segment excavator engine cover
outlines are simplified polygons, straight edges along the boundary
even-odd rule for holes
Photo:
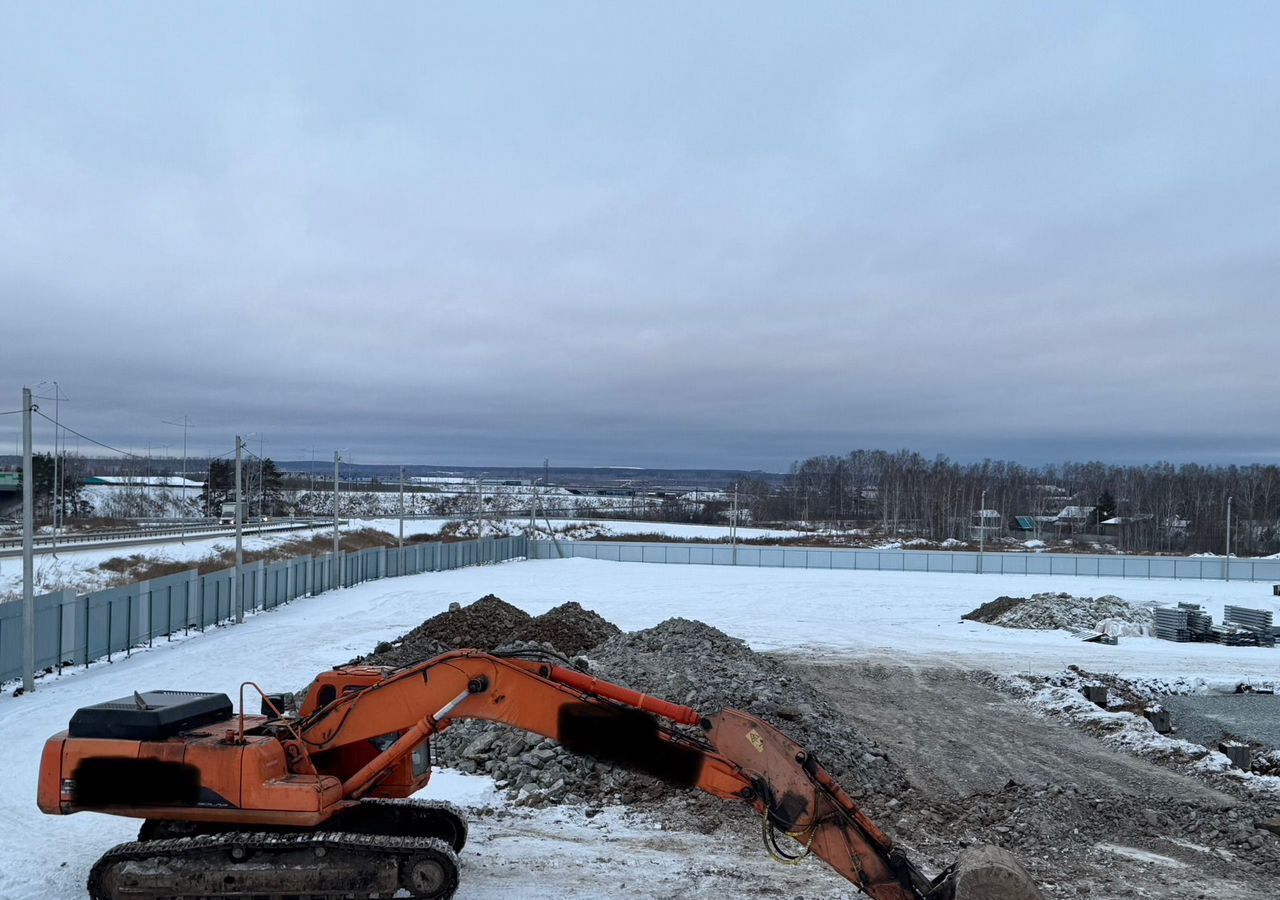
[[[233,713],[232,704],[227,694],[158,690],[80,708],[74,713],[69,723],[68,736],[72,738],[92,738],[143,741],[163,740],[185,731],[190,731],[211,723],[230,719]]]

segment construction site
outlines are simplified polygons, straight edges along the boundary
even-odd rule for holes
[[[875,898],[1272,898],[1280,871],[1280,755],[1275,728],[1280,662],[1270,634],[1277,605],[1269,584],[653,564],[513,557],[510,561],[377,579],[251,611],[242,624],[164,635],[117,658],[48,669],[32,693],[0,698],[0,726],[16,743],[4,773],[2,857],[36,839],[46,865],[0,871],[0,896],[18,899],[166,897],[598,897],[847,896],[858,886]],[[283,746],[287,772],[255,774],[238,762],[235,793],[222,786],[225,753],[245,754],[263,742]],[[768,755],[775,738],[819,767],[796,766],[793,750],[753,770],[756,749],[738,757],[726,717],[740,716]],[[321,779],[338,791],[310,815],[279,793],[282,785]],[[435,684],[444,670],[461,672],[403,712],[399,684]],[[181,758],[199,790],[156,767]],[[565,708],[622,717],[574,724]],[[783,798],[807,795],[803,815]]]
[[[1275,389],[1280,188],[1280,4],[1272,2],[815,2],[151,3],[0,0],[0,297],[4,297],[0,426],[0,900],[1280,900],[1280,392]]]

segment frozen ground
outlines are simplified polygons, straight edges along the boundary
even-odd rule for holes
[[[87,813],[65,818],[43,816],[33,806],[40,747],[81,705],[157,688],[224,691],[234,698],[243,679],[260,678],[268,689],[299,690],[317,672],[367,651],[381,640],[394,638],[454,601],[468,602],[490,591],[536,615],[566,600],[578,600],[628,630],[650,626],[673,615],[700,618],[763,649],[795,654],[814,661],[851,658],[1009,671],[1056,671],[1073,662],[1094,671],[1173,676],[1195,673],[1216,685],[1247,675],[1273,676],[1280,666],[1280,650],[1177,644],[1146,639],[1123,639],[1117,648],[1082,644],[1063,633],[1024,632],[960,622],[959,615],[998,595],[1060,590],[1166,602],[1193,600],[1220,614],[1224,601],[1280,609],[1264,585],[1094,579],[645,565],[577,559],[514,563],[381,581],[304,600],[251,618],[242,626],[213,629],[201,636],[44,681],[30,697],[0,696],[0,732],[6,742],[6,765],[0,768],[0,896],[9,900],[80,900],[87,869],[103,850],[136,834],[136,823]],[[849,889],[816,863],[794,868],[774,866],[747,837],[662,832],[615,809],[591,819],[574,809],[533,812],[504,809],[486,782],[450,776],[431,793],[498,809],[477,819],[459,900],[516,896],[604,898],[623,892],[636,898],[701,897],[771,894],[820,898],[849,896]]]

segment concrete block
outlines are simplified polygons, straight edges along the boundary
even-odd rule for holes
[[[1251,771],[1251,753],[1249,745],[1235,741],[1224,741],[1219,744],[1219,751],[1226,755],[1234,766],[1245,771]]]
[[[1086,699],[1095,704],[1106,709],[1108,695],[1107,688],[1102,685],[1086,685],[1081,688],[1081,692]]]
[[[1144,716],[1152,725],[1155,730],[1161,734],[1169,734],[1172,730],[1170,713],[1161,707],[1157,706],[1147,708],[1143,712]]]

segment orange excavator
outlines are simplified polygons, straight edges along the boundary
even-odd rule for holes
[[[862,812],[810,752],[755,716],[731,709],[706,714],[618,686],[546,659],[458,650],[409,667],[341,666],[318,676],[296,712],[286,712],[283,696],[266,694],[249,681],[242,685],[238,714],[225,694],[155,691],[81,709],[43,748],[37,805],[49,815],[91,811],[143,819],[138,840],[111,848],[91,869],[87,886],[93,900],[268,898],[449,898],[456,891],[467,826],[461,811],[449,804],[408,798],[426,786],[431,774],[430,738],[462,719],[492,720],[554,739],[569,751],[628,767],[750,807],[760,816],[769,852],[788,861],[813,853],[875,900],[1036,900],[1040,893],[1015,859],[995,847],[978,848],[931,880]],[[262,696],[261,715],[244,713],[246,688]]]

